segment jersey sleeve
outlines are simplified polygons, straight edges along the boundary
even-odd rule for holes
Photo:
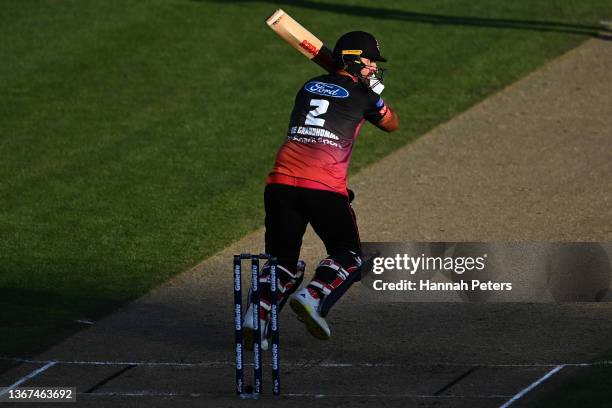
[[[374,124],[378,123],[384,116],[388,109],[383,99],[378,95],[373,92],[371,92],[369,96],[366,108],[364,114],[364,118],[370,122]]]

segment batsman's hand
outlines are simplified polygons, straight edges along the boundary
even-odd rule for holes
[[[377,76],[373,75],[372,75],[369,80],[370,87],[373,91],[379,95],[382,93],[385,87],[381,80],[375,77]]]

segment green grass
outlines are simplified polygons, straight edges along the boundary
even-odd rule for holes
[[[272,33],[262,21],[279,5],[331,44],[343,32],[359,28],[377,34],[384,54],[389,58],[385,99],[401,113],[402,131],[388,136],[369,126],[362,130],[351,169],[354,173],[585,40],[599,20],[612,17],[612,4],[606,0],[519,0],[500,4],[484,0],[405,1],[391,7],[380,1],[351,1],[352,8],[326,1],[240,2],[177,0],[4,0],[0,17],[0,305],[0,355],[33,355],[78,329],[75,318],[99,318],[263,224],[262,184],[284,135],[294,93],[307,78],[321,72]]]

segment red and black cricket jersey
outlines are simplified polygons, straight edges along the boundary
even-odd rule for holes
[[[309,188],[328,190],[347,195],[346,179],[352,150],[360,128],[365,119],[375,124],[380,121],[387,109],[384,102],[380,96],[351,76],[334,73],[313,78],[304,84],[297,94],[290,120],[287,138],[277,155],[275,164],[267,179],[267,184],[285,184]]]

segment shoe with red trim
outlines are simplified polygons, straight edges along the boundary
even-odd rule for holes
[[[319,294],[314,288],[306,287],[293,294],[290,298],[290,306],[297,316],[299,320],[303,322],[310,334],[319,339],[326,340],[330,338],[331,334],[328,324],[323,317],[319,314],[318,310],[321,299]]]

